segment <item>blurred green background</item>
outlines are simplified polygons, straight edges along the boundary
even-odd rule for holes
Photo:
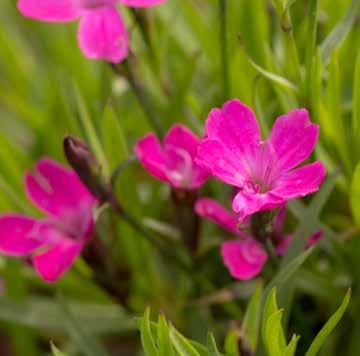
[[[291,204],[287,229],[305,237],[318,228],[323,228],[325,235],[318,248],[290,281],[279,285],[281,301],[287,311],[288,332],[302,335],[298,353],[302,355],[318,330],[340,303],[347,287],[353,286],[353,297],[347,314],[321,352],[325,355],[358,355],[360,351],[360,239],[358,228],[360,224],[360,112],[359,0],[227,0],[170,0],[164,5],[135,12],[123,6],[118,7],[125,18],[130,35],[132,55],[127,62],[140,82],[146,102],[140,102],[126,78],[116,75],[108,64],[84,59],[76,40],[77,23],[61,24],[40,23],[23,18],[16,9],[16,1],[2,0],[0,6],[0,212],[15,211],[39,215],[26,199],[22,182],[23,175],[40,156],[46,155],[64,162],[62,139],[69,133],[82,137],[104,158],[102,162],[112,170],[132,155],[132,147],[138,138],[152,129],[148,119],[149,113],[157,118],[165,132],[174,122],[182,122],[201,135],[206,116],[210,109],[235,96],[255,109],[265,135],[277,116],[295,107],[305,107],[310,110],[312,120],[320,124],[320,140],[314,155],[326,163],[329,178],[317,198]],[[201,247],[197,257],[196,277],[192,280],[162,258],[152,246],[123,222],[107,211],[98,221],[97,232],[109,252],[109,262],[121,267],[124,273],[114,282],[123,288],[127,307],[117,306],[109,296],[92,282],[92,272],[82,260],[56,285],[45,285],[28,265],[18,260],[0,258],[0,275],[4,280],[4,293],[0,300],[0,355],[34,356],[50,354],[49,339],[53,341],[70,355],[84,354],[86,335],[96,335],[112,355],[138,355],[141,351],[134,317],[142,315],[146,305],[151,305],[154,311],[162,310],[189,338],[203,341],[208,330],[212,330],[220,341],[242,318],[246,301],[253,291],[256,282],[233,282],[222,264],[218,251],[221,233],[214,225],[204,222]],[[174,250],[183,252],[173,220],[174,211],[169,198],[169,189],[148,176],[136,162],[123,170],[116,183],[117,193],[123,205],[160,239],[172,242]],[[211,181],[204,187],[204,193],[225,201],[230,191],[218,182]],[[300,252],[293,248],[285,258],[289,261]],[[196,281],[206,279],[200,286]]]

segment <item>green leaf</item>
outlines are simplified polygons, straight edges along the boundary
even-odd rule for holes
[[[62,352],[61,352],[51,341],[51,348],[53,356],[67,356]]]
[[[128,158],[129,154],[126,141],[125,136],[119,121],[116,116],[114,109],[110,101],[105,108],[102,119],[102,140],[104,148],[111,170],[113,170],[118,164],[120,162],[124,161]]]
[[[212,333],[208,333],[207,338],[207,347],[209,352],[209,356],[220,356],[220,354],[218,350],[214,336]]]
[[[324,40],[320,47],[322,59],[322,61],[325,65],[328,62],[334,50],[335,49],[340,46],[351,29],[356,19],[359,15],[360,7],[360,2],[357,0],[352,0],[351,4],[343,17],[338,23],[328,36]]]
[[[298,342],[300,338],[301,337],[294,334],[290,342],[285,349],[283,353],[283,356],[294,356],[296,352]]]
[[[158,338],[157,339],[158,351],[157,355],[160,356],[172,356],[174,353],[169,334],[169,328],[167,324],[166,320],[163,314],[160,314],[158,320],[157,334]]]
[[[78,105],[79,117],[81,123],[88,141],[96,157],[100,163],[105,176],[109,176],[109,166],[102,146],[95,128],[92,121],[84,99],[81,94],[80,90],[74,83],[74,92],[77,104]]]
[[[311,345],[305,356],[316,356],[323,344],[325,343],[326,339],[336,326],[341,319],[345,312],[349,303],[351,295],[351,289],[349,289],[344,298],[342,303],[335,313],[331,317],[316,336]]]
[[[353,95],[352,102],[353,110],[352,114],[353,134],[354,155],[357,163],[359,159],[360,155],[360,149],[359,145],[360,139],[360,52],[359,50],[356,61],[354,78],[353,87]]]
[[[261,329],[262,331],[262,338],[266,347],[268,348],[267,344],[268,340],[268,332],[269,334],[268,325],[268,321],[271,320],[272,324],[276,325],[276,319],[280,316],[275,316],[279,311],[277,303],[276,292],[276,288],[273,288],[267,296],[264,304]],[[281,349],[281,350],[285,349],[286,343],[285,337],[282,328],[277,328],[276,337],[276,343],[279,345],[276,347]],[[274,340],[271,342],[275,342]],[[281,314],[280,319],[281,321]]]
[[[261,312],[261,304],[263,285],[261,283],[257,285],[256,289],[249,302],[246,310],[241,329],[244,336],[244,342],[248,344],[251,351],[255,353],[257,346],[259,329],[259,325]]]
[[[277,356],[282,355],[286,344],[284,344],[282,338],[283,332],[281,323],[281,319],[283,310],[278,310],[271,314],[265,322],[265,330],[263,338],[264,344],[267,350],[269,356]]]
[[[265,294],[266,296],[270,289],[276,286],[278,287],[281,284],[283,284],[291,278],[298,270],[301,266],[306,260],[312,252],[314,248],[310,248],[305,251],[291,261],[286,265],[282,267],[281,268],[276,274],[265,289]]]
[[[296,85],[287,79],[279,75],[272,72],[268,71],[257,64],[252,60],[253,59],[248,58],[249,63],[253,66],[255,70],[256,70],[262,75],[266,78],[275,83],[287,89],[289,89],[296,92],[298,89]]]
[[[70,309],[62,298],[61,296],[59,299],[59,305],[63,315],[65,319],[67,331],[69,335],[82,353],[86,356],[108,356],[107,352],[99,345],[95,338],[87,334],[84,331],[78,320],[76,320]]]
[[[146,308],[141,324],[141,341],[146,355],[149,356],[157,356],[157,351],[153,337],[151,330],[150,323],[150,308]]]
[[[170,338],[174,347],[179,355],[180,356],[201,356],[199,352],[192,345],[189,340],[188,340],[182,335],[171,325],[170,328]]]
[[[353,175],[350,190],[350,204],[355,223],[359,228],[360,226],[360,163],[358,163],[356,167],[355,171]]]
[[[66,319],[59,309],[58,304],[47,298],[32,298],[22,301],[15,301],[2,297],[0,300],[0,320],[12,322],[45,331],[53,332],[62,334],[66,333],[67,327],[67,323]],[[135,324],[131,318],[124,313],[120,307],[113,305],[104,305],[80,303],[68,303],[68,306],[73,316],[82,326],[85,332],[91,334],[107,334],[112,333],[127,332],[136,330]]]
[[[226,355],[227,356],[240,356],[238,342],[238,338],[237,331],[235,330],[230,330],[225,339],[225,343],[224,347]]]

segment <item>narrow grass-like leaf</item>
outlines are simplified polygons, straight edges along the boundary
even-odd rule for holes
[[[262,338],[266,346],[267,334],[267,330],[268,320],[279,311],[276,295],[277,295],[276,288],[272,288],[272,289],[265,299],[262,318],[261,328]],[[276,341],[281,349],[284,349],[286,345],[286,340],[282,328],[278,329]]]
[[[109,101],[106,107],[103,114],[102,123],[102,141],[104,146],[104,150],[111,169],[112,170],[117,166],[119,162],[125,161],[128,157],[129,154],[125,137],[124,133],[114,110],[114,109]]]
[[[99,161],[101,165],[104,175],[107,176],[109,175],[109,168],[107,159],[100,141],[97,133],[90,117],[90,115],[85,102],[82,96],[79,88],[74,84],[74,92],[77,104],[78,105],[79,117],[85,133],[92,149],[95,155]]]
[[[263,287],[262,284],[259,284],[256,289],[248,304],[242,324],[242,332],[244,336],[244,342],[249,344],[250,350],[253,352],[255,352],[257,345],[258,340],[259,326],[261,311],[261,307],[262,291]]]
[[[141,340],[143,347],[144,350],[147,356],[157,356],[157,348],[156,348],[154,339],[151,331],[150,322],[150,309],[148,306],[145,311],[144,316],[141,323]]]
[[[318,0],[310,0],[310,10],[308,26],[308,40],[306,48],[305,57],[305,81],[303,86],[304,90],[303,96],[308,103],[311,97],[311,90],[313,84],[313,80],[314,70],[313,72],[315,55],[316,43],[317,27],[318,5]]]
[[[256,70],[262,75],[266,78],[275,83],[278,84],[283,87],[292,91],[296,92],[298,89],[296,85],[287,79],[279,75],[269,71],[263,68],[254,62],[252,59],[248,58],[249,63],[253,66],[255,70]]]
[[[359,161],[360,153],[360,144],[359,146],[360,138],[360,50],[357,56],[355,68],[355,73],[354,78],[353,89],[352,108],[353,106],[352,114],[353,136],[353,142],[354,150],[353,148],[354,153],[353,154],[355,159],[353,160],[355,164]]]
[[[108,354],[98,343],[94,337],[92,337],[84,332],[82,327],[71,312],[69,307],[66,304],[64,300],[60,296],[59,301],[59,305],[65,320],[66,324],[67,332],[74,342],[85,356],[108,356]]]
[[[333,50],[340,46],[344,39],[351,29],[356,19],[360,13],[360,2],[357,0],[352,0],[351,4],[343,17],[338,23],[328,36],[324,40],[320,47],[322,59],[322,61],[325,65],[328,62],[332,54]]]
[[[352,181],[350,189],[350,203],[353,217],[355,222],[358,227],[360,227],[360,163],[358,163],[352,178]]]
[[[351,295],[351,289],[349,289],[343,300],[342,304],[340,306],[337,310],[330,318],[317,335],[310,346],[310,347],[305,356],[316,356],[319,351],[323,345],[325,343],[326,339],[336,326],[341,319],[345,312],[349,303]]]
[[[170,328],[170,338],[174,347],[179,355],[180,356],[201,356],[199,352],[194,348],[190,342],[171,325]]]
[[[265,331],[263,336],[264,340],[263,340],[269,356],[277,356],[282,355],[285,348],[285,345],[280,341],[283,334],[282,326],[281,321],[283,310],[278,310],[271,314],[265,322]]]
[[[214,336],[212,333],[208,333],[207,338],[207,347],[209,352],[209,356],[220,356],[220,354],[218,350]]]
[[[51,341],[51,348],[53,356],[67,356],[62,352],[61,352]]]
[[[169,334],[169,328],[165,318],[163,314],[160,314],[158,319],[157,336],[158,353],[156,354],[159,356],[172,356],[174,353]]]
[[[270,289],[274,287],[278,287],[282,284],[286,283],[298,270],[306,260],[312,252],[314,248],[310,248],[302,253],[298,256],[292,260],[286,265],[281,268],[273,278],[268,285],[265,290],[265,294],[266,296]]]
[[[238,345],[238,338],[236,330],[231,330],[227,335],[225,339],[225,343],[224,347],[226,355],[227,356],[240,356]]]
[[[283,356],[294,356],[296,352],[298,342],[300,338],[301,337],[294,334],[290,342],[285,349],[283,353]]]

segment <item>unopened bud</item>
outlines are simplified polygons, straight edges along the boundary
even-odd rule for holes
[[[68,161],[83,183],[88,189],[101,203],[110,202],[113,198],[112,190],[110,184],[106,182],[101,173],[101,166],[93,153],[87,144],[79,138],[72,136],[66,136],[63,143],[65,155]]]

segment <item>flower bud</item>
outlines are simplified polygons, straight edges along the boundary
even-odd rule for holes
[[[112,192],[110,185],[104,179],[101,173],[101,166],[93,153],[87,144],[79,138],[72,136],[66,136],[63,143],[65,155],[68,161],[79,177],[89,190],[101,203],[105,202],[109,202]]]

